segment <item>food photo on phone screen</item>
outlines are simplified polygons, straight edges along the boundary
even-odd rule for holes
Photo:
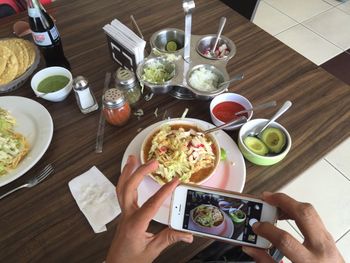
[[[188,190],[187,194],[183,225],[183,229],[191,230],[196,232],[209,234],[244,242],[256,244],[257,236],[252,230],[252,225],[261,219],[262,203],[259,203],[211,193],[206,193],[193,190]]]

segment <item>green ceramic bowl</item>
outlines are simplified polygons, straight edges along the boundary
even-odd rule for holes
[[[241,223],[245,221],[246,219],[246,215],[243,211],[235,209],[234,207],[232,210],[230,208],[229,215],[230,217],[234,223]]]
[[[292,143],[290,135],[286,129],[281,125],[275,122],[271,123],[268,127],[274,127],[278,128],[283,131],[286,136],[287,141],[283,151],[281,153],[274,155],[269,155],[265,156],[259,155],[251,151],[243,142],[244,138],[252,131],[256,131],[261,129],[265,125],[268,120],[266,119],[255,119],[248,122],[242,126],[239,132],[238,141],[238,145],[244,157],[249,161],[253,163],[258,165],[267,166],[275,164],[279,162],[286,156],[290,149]]]

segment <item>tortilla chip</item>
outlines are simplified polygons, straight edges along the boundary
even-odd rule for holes
[[[25,70],[24,68],[24,72],[25,71],[28,69],[29,65],[29,56],[26,46],[23,42],[25,41],[21,39],[14,39],[13,42],[20,46],[22,51],[23,51],[23,55],[22,58]],[[18,75],[19,77],[19,74]]]
[[[5,69],[0,76],[0,85],[9,83],[11,81],[17,76],[19,65],[17,58],[12,50],[6,47],[2,46],[1,48],[5,50],[6,54],[10,54],[9,55],[6,60],[6,64]]]
[[[13,52],[17,59],[17,63],[18,65],[17,70],[17,74],[15,77],[22,75],[26,70],[27,64],[25,64],[25,62],[23,58],[25,52],[21,45],[14,39],[10,39],[6,40],[0,41],[0,45],[4,46],[8,48]]]
[[[25,46],[29,57],[29,62],[28,67],[30,67],[34,62],[36,54],[35,49],[35,47],[33,43],[29,41],[25,40],[22,40],[22,42]]]
[[[5,70],[8,58],[10,55],[10,53],[8,53],[8,49],[1,46],[0,47],[0,76]]]

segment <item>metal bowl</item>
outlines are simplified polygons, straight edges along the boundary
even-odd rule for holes
[[[197,65],[192,68],[187,75],[186,80],[188,85],[188,89],[189,89],[198,96],[199,99],[207,99],[212,98],[226,91],[229,86],[229,83],[221,86],[221,87],[211,91],[202,90],[197,87],[192,86],[190,81],[191,77],[194,72],[203,68],[210,71],[216,75],[217,75],[218,79],[217,83],[217,87],[223,82],[228,80],[229,78],[228,74],[227,73],[212,65],[208,64],[200,64],[202,65]]]
[[[150,41],[151,47],[156,49],[161,52],[171,53],[175,53],[178,52],[183,49],[184,45],[184,31],[178,29],[172,28],[168,28],[156,32],[151,36]],[[173,41],[176,42],[178,49],[175,51],[170,51],[166,50],[166,46],[169,41]]]
[[[168,92],[173,88],[170,84],[171,80],[176,76],[176,64],[162,57],[156,57],[152,58],[146,59],[138,65],[137,69],[136,74],[140,82],[147,87],[155,94],[163,94]],[[144,70],[148,68],[152,63],[160,63],[164,65],[165,69],[170,75],[171,76],[169,80],[162,82],[163,83],[150,82],[144,79],[143,74],[144,76]]]
[[[209,50],[211,50],[215,43],[216,39],[216,35],[207,35],[199,40],[197,43],[196,48],[198,54],[205,58],[213,60],[228,60],[232,58],[235,55],[236,51],[236,47],[234,43],[228,38],[224,36],[221,36],[218,42],[217,47],[219,47],[224,44],[226,44],[227,48],[229,49],[229,53],[221,58],[215,57],[206,56],[205,53]]]

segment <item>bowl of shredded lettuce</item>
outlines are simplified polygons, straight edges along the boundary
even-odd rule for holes
[[[171,88],[169,84],[172,79],[176,76],[176,66],[174,62],[168,60],[164,57],[155,57],[146,59],[141,63],[139,65],[136,73],[139,80],[141,84],[151,89],[153,93],[159,94],[160,93],[164,93],[168,92]]]
[[[205,134],[201,133],[204,129],[194,122],[186,119],[173,119],[163,124],[151,132],[145,139],[141,147],[141,160],[143,164],[151,160],[157,160],[159,164],[158,169],[149,175],[160,184],[166,183],[177,177],[184,183],[202,184],[213,175],[220,161],[220,146],[214,134]]]

